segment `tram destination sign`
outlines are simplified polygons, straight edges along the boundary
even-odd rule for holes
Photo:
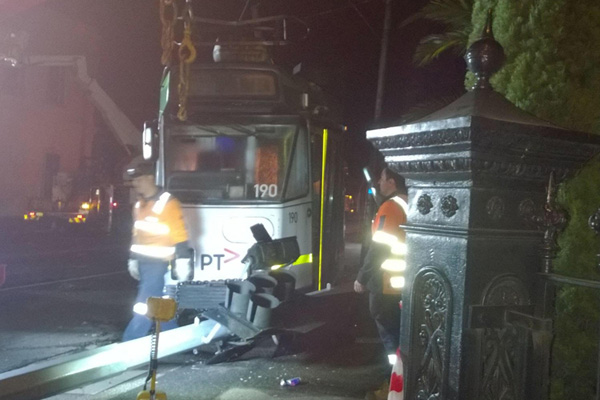
[[[227,68],[225,69],[198,69],[193,71],[191,75],[190,84],[189,95],[198,98],[216,98],[239,99],[275,100],[278,96],[278,76],[272,71],[265,70],[231,69]]]

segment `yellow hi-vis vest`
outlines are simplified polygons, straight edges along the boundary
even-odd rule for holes
[[[153,200],[139,201],[135,204],[133,213],[134,221],[132,239],[131,252],[137,255],[168,261],[172,260],[175,256],[175,244],[182,242],[187,241],[188,237],[185,227],[182,214],[180,202],[167,192],[163,192],[157,199]]]
[[[408,204],[401,196],[394,196],[381,205],[372,226],[372,241],[378,243],[383,244],[390,247],[390,256],[380,265],[383,272],[383,294],[399,294],[405,283],[404,272],[406,269],[406,257],[407,249],[405,241],[405,233],[399,226],[406,223],[406,217],[408,213]]]

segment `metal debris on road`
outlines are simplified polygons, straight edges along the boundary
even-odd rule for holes
[[[280,386],[284,387],[285,386],[296,386],[300,384],[301,382],[301,378],[297,377],[289,379],[281,379],[280,384]]]

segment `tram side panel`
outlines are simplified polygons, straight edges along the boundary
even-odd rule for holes
[[[298,243],[302,260],[308,260],[311,253],[311,219],[310,202],[306,197],[292,202],[279,205],[257,206],[238,206],[183,205],[184,216],[189,232],[191,243],[196,252],[194,280],[202,282],[209,281],[242,280],[247,278],[247,267],[242,261],[248,250],[255,242],[250,227],[261,223],[272,238],[278,238],[294,236],[298,237]],[[286,268],[296,277],[296,289],[310,289],[312,285],[312,276],[309,263],[297,263]],[[168,285],[176,285],[177,281],[171,280],[169,275]]]

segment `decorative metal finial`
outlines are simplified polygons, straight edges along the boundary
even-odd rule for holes
[[[482,32],[481,38],[486,38],[495,39],[493,33],[492,25],[493,23],[493,13],[492,9],[489,9],[487,14],[486,21],[484,28]]]
[[[471,90],[484,89],[492,89],[489,79],[495,73],[500,70],[505,60],[505,56],[503,48],[494,38],[492,27],[492,10],[490,9],[488,13],[487,19],[480,39],[474,42],[469,48],[465,56],[465,60],[468,68],[476,76],[476,81]]]

